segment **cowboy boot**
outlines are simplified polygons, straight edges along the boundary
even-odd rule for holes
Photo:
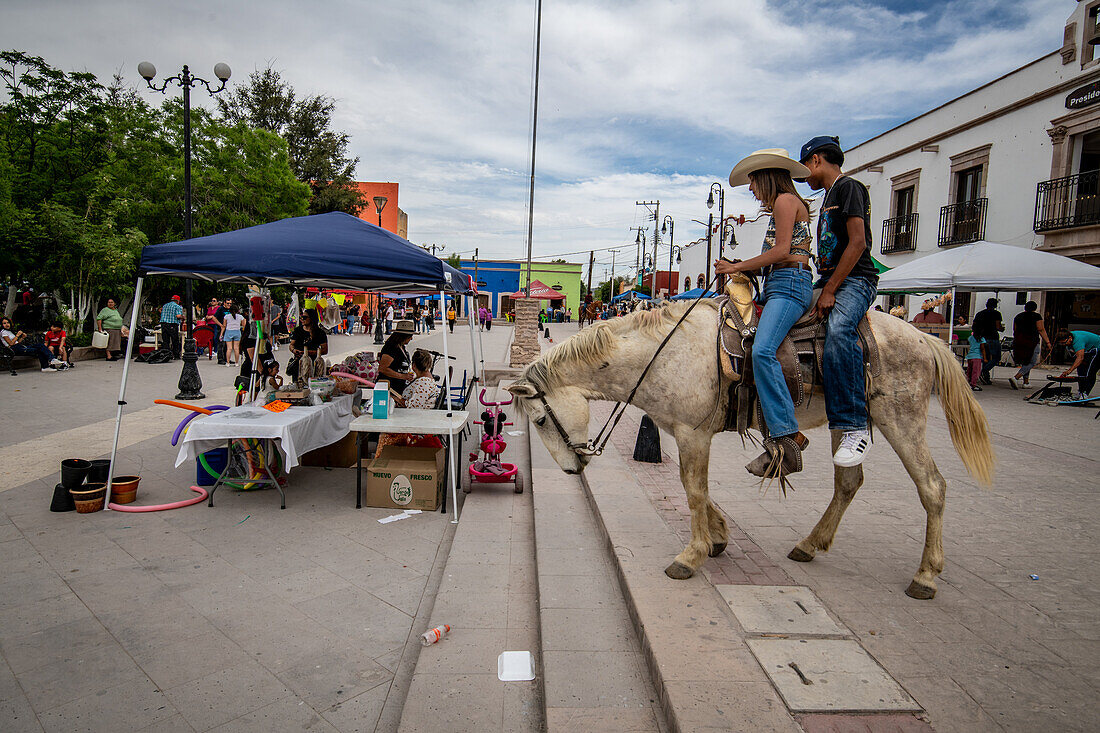
[[[809,445],[808,439],[800,433],[792,435],[766,438],[763,443],[765,450],[762,454],[746,465],[746,469],[750,474],[767,479],[779,478],[803,470],[802,453]]]

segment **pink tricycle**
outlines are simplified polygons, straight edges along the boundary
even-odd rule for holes
[[[514,424],[506,421],[508,417],[499,407],[511,404],[514,398],[501,402],[485,402],[485,390],[481,389],[479,401],[488,408],[475,423],[484,426],[480,446],[484,458],[479,461],[477,452],[470,452],[470,464],[467,472],[462,475],[462,488],[465,493],[471,493],[473,483],[513,483],[515,493],[522,493],[523,489],[522,477],[516,464],[501,462],[500,457],[507,445],[502,436],[502,427]]]

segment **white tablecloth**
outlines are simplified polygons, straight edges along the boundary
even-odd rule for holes
[[[323,405],[306,407],[291,407],[281,413],[269,411],[259,406],[245,405],[192,420],[181,444],[175,465],[193,462],[198,455],[212,449],[225,446],[227,440],[236,438],[273,439],[284,458],[284,466],[288,472],[299,464],[299,456],[339,440],[349,432],[353,403],[359,396],[357,391],[354,395],[342,395]]]
[[[469,418],[469,412],[454,410],[429,410],[402,408],[392,408],[388,419],[374,419],[370,414],[365,414],[351,421],[348,429],[359,432],[428,434],[447,434],[449,430],[456,433],[464,427]]]

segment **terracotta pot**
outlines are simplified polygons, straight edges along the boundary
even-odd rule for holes
[[[103,509],[105,501],[106,489],[106,484],[89,484],[78,490],[74,489],[70,489],[70,493],[74,501],[78,513],[90,513],[99,511]]]
[[[119,504],[125,504],[132,503],[136,498],[137,489],[140,478],[139,476],[119,476],[112,481],[111,502]]]
[[[76,458],[66,459],[61,462],[61,482],[64,487],[68,489],[77,489],[83,484],[88,473],[91,468],[91,463],[87,460]]]

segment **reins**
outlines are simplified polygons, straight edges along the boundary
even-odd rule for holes
[[[588,440],[585,444],[573,443],[547,402],[541,389],[535,396],[541,401],[547,415],[568,447],[579,455],[597,456],[601,455],[610,439],[612,433],[636,394],[656,359],[678,329],[694,309],[710,290],[711,285],[716,283],[719,274],[715,273],[702,292],[690,305],[659,345],[624,402],[616,402],[610,415],[594,439]]]

